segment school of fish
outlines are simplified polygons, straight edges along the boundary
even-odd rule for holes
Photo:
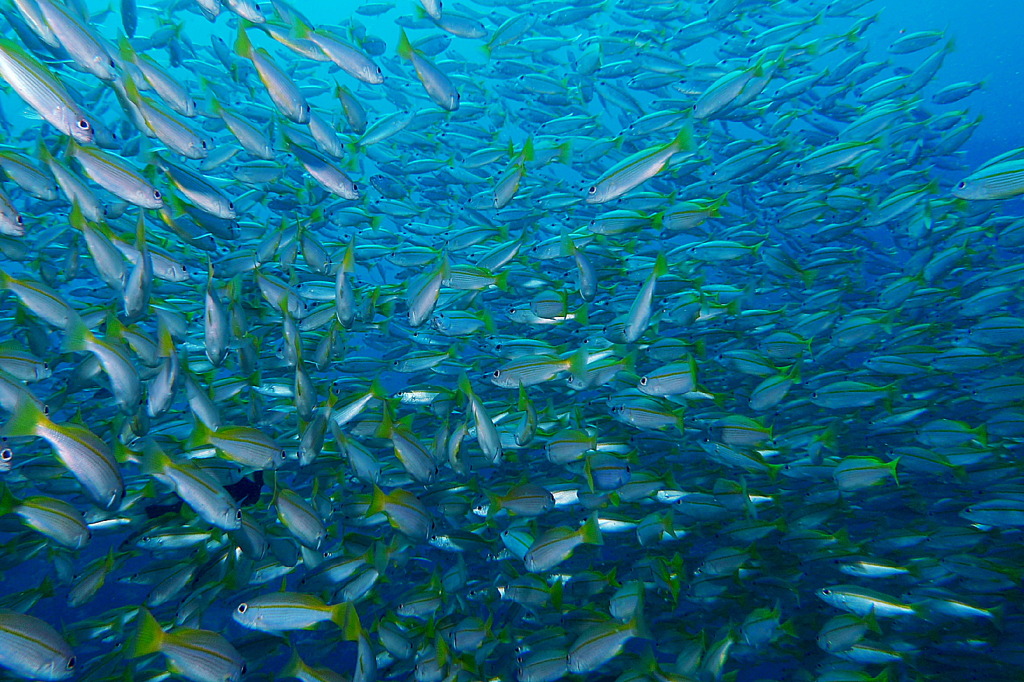
[[[3,0],[0,28],[0,678],[107,680],[495,681],[1018,680],[1024,665],[1021,530],[1024,526],[1024,287],[1024,147],[969,168],[962,151],[981,121],[963,103],[982,83],[945,83],[940,70],[955,44],[943,31],[882,31],[870,0],[601,1],[337,4],[327,26],[285,0],[181,0],[103,8],[76,0]]]

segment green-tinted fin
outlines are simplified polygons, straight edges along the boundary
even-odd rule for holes
[[[693,132],[691,127],[687,125],[680,130],[672,141],[669,146],[674,147],[679,151],[686,151],[693,148]]]
[[[492,333],[495,331],[496,327],[492,315],[486,310],[482,310],[480,316],[480,317],[484,325],[485,330]],[[503,272],[499,277],[499,282],[501,279],[501,275],[505,276],[504,287],[499,283],[499,289],[507,290],[507,272]]]
[[[394,427],[391,414],[391,405],[390,401],[384,400],[382,406],[382,417],[376,433],[376,437],[390,440]]]
[[[399,42],[397,48],[397,55],[406,59],[411,59],[414,53],[414,49],[405,32],[404,29],[400,29]]]
[[[661,277],[668,273],[668,264],[667,259],[664,253],[659,253],[656,259],[653,271],[653,277]]]
[[[533,161],[535,157],[535,152],[533,139],[532,135],[528,136],[519,155],[520,161],[525,162]]]
[[[892,461],[885,465],[890,471],[895,482],[897,486],[900,486],[897,473],[897,465],[899,461],[900,457],[898,456],[892,460]]]
[[[146,443],[140,463],[141,472],[148,475],[163,472],[167,464],[171,463],[170,457],[157,445],[154,442],[150,441]]]
[[[0,516],[6,515],[12,512],[19,502],[13,495],[5,484],[0,483]]]
[[[242,25],[239,25],[238,34],[235,42],[234,49],[239,56],[249,59],[253,49],[251,41],[249,38]]]
[[[387,496],[382,489],[375,485],[371,496],[366,515],[371,516],[375,514],[384,512],[386,510],[387,500]]]
[[[345,641],[357,641],[363,630],[355,606],[348,602],[342,602],[332,608],[332,621],[341,628]]]
[[[596,514],[592,514],[582,528],[581,533],[581,539],[586,544],[599,545],[603,545],[603,538],[598,523],[598,518]]]
[[[457,384],[459,389],[469,400],[476,396],[474,393],[468,377],[466,373],[462,373],[459,378]]]
[[[146,608],[140,606],[138,614],[138,628],[132,642],[131,657],[135,658],[158,652],[161,646],[165,633],[157,621]]]
[[[47,417],[42,409],[34,402],[30,400],[20,400],[11,416],[0,430],[0,435],[11,437],[31,436],[36,435],[36,426]]]
[[[580,305],[574,313],[574,321],[580,325],[585,326],[589,324],[588,307],[587,303],[585,302]]]
[[[451,654],[448,644],[445,640],[444,637],[439,634],[435,638],[435,643],[436,659],[439,666],[446,666]]]
[[[549,593],[552,605],[553,608],[557,611],[561,611],[563,601],[564,589],[564,585],[563,581],[559,580],[552,585]]]
[[[200,420],[196,420],[192,433],[186,443],[186,447],[192,449],[198,448],[210,444],[210,439],[213,434],[212,430]]]
[[[79,316],[75,316],[70,319],[64,337],[63,344],[64,350],[71,352],[84,351],[88,350],[88,341],[91,336],[91,333],[83,320]]]
[[[370,563],[379,574],[384,574],[388,565],[390,557],[389,547],[382,542],[376,542],[368,552],[366,557],[367,563]]]
[[[280,676],[288,678],[306,679],[303,676],[308,668],[299,656],[296,650],[292,649],[291,657],[285,666],[281,671]]]
[[[569,372],[576,378],[582,382],[585,382],[588,372],[588,367],[589,353],[585,347],[581,347],[574,352],[570,357]]]

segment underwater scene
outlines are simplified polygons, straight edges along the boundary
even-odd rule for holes
[[[0,5],[0,680],[413,682],[1007,682],[1024,680],[1024,160],[1021,7],[1006,1],[754,0],[364,1],[274,0],[1,0]]]

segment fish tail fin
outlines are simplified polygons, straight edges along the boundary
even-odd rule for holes
[[[89,344],[91,333],[83,320],[79,316],[74,316],[69,322],[65,333],[63,345],[66,351],[87,351],[89,348]]]
[[[253,50],[252,44],[243,26],[240,25],[238,31],[237,37],[234,46],[235,52],[240,56],[244,58],[250,58]]]
[[[572,158],[572,145],[571,141],[566,141],[558,146],[559,152],[558,161],[563,164],[569,164]]]
[[[589,355],[585,347],[581,347],[570,356],[569,365],[569,370],[572,375],[580,381],[585,383],[588,372],[588,367]]]
[[[294,36],[300,39],[308,39],[309,35],[314,32],[312,28],[300,19],[296,19],[292,27],[292,32]]]
[[[366,559],[367,563],[373,566],[378,573],[383,574],[386,570],[390,558],[391,548],[382,542],[377,542],[367,552]]]
[[[897,467],[900,457],[896,457],[890,462],[885,466],[889,470],[897,486],[899,487],[899,482],[897,472]]]
[[[353,237],[347,246],[343,257],[340,264],[340,267],[343,272],[348,273],[354,271],[355,267],[355,238]]]
[[[378,377],[373,379],[370,386],[369,393],[372,396],[377,399],[382,399],[386,398],[386,392]]]
[[[636,637],[646,639],[652,639],[653,635],[649,629],[643,616],[643,609],[638,609],[627,623],[628,630]]]
[[[285,666],[281,671],[280,676],[286,678],[293,678],[304,679],[304,677],[307,667],[303,660],[300,658],[296,650],[292,649],[291,656]]]
[[[137,104],[141,98],[141,94],[138,86],[128,73],[127,73],[122,77],[125,94],[128,100]]]
[[[121,35],[118,41],[118,52],[120,57],[125,61],[135,63],[137,59],[137,55],[126,36]]]
[[[158,652],[161,646],[165,633],[148,609],[140,607],[138,614],[138,628],[132,644],[131,657],[136,658]]]
[[[411,59],[414,53],[414,49],[405,32],[404,29],[400,29],[399,42],[397,48],[397,54],[401,57],[407,59]]]
[[[682,127],[669,145],[679,151],[686,151],[693,148],[693,133],[692,129],[689,125]]]
[[[375,435],[379,438],[390,439],[394,428],[391,409],[392,407],[389,401],[385,400],[382,404],[382,419]]]
[[[21,399],[17,404],[11,416],[0,431],[3,436],[13,437],[30,436],[36,435],[36,429],[40,422],[46,418],[45,412],[33,400]]]
[[[368,517],[385,511],[387,502],[387,494],[378,486],[374,485],[374,487],[366,514]]]
[[[210,439],[213,434],[212,429],[201,421],[196,420],[193,431],[186,443],[186,447],[191,448],[196,448],[210,444]]]
[[[343,638],[347,641],[357,641],[363,632],[356,608],[349,602],[343,602],[332,607],[332,615],[331,620],[342,630]]]
[[[593,514],[588,518],[581,530],[581,539],[583,543],[594,545],[603,545],[603,538],[599,527],[597,514]]]
[[[588,307],[587,303],[583,302],[580,306],[574,313],[574,320],[581,326],[586,326],[589,324]]]
[[[496,328],[495,323],[491,314],[486,310],[482,310],[480,317],[486,331],[493,333]]]
[[[163,472],[167,464],[171,463],[170,457],[154,443],[150,442],[145,446],[140,465],[141,472],[148,475]]]
[[[530,162],[534,160],[535,156],[535,151],[533,137],[529,135],[523,145],[520,155],[520,162]]]
[[[12,512],[18,503],[18,501],[10,491],[7,485],[0,483],[0,517],[4,516]]]
[[[457,385],[460,391],[469,399],[476,394],[474,393],[467,374],[463,373],[459,377]]]
[[[727,205],[728,192],[725,192],[713,201],[708,207],[708,216],[716,218],[720,216],[720,208]]]
[[[659,253],[656,259],[653,272],[653,277],[661,277],[668,273],[668,264],[667,259],[664,253]]]
[[[485,518],[489,521],[502,509],[502,500],[500,496],[495,493],[489,491],[485,491],[485,495],[487,499],[488,506]]]

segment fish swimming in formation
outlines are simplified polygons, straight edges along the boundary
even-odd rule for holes
[[[98,4],[76,0],[13,0],[0,8],[0,505],[0,671],[18,678],[112,680],[571,680],[1020,680],[1021,584],[1024,292],[1024,147],[967,168],[963,153],[980,122],[962,104],[986,82],[941,79],[953,41],[943,30],[888,31],[870,0],[651,2],[342,3],[330,8],[248,0]]]

